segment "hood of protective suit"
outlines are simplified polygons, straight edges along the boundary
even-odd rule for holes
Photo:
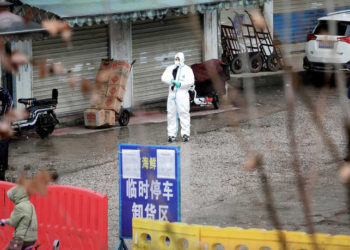
[[[175,56],[174,59],[179,58],[180,60],[179,65],[177,65],[177,63],[175,60],[175,65],[178,66],[183,66],[184,65],[185,57],[184,59],[184,54],[182,52],[178,52]]]
[[[19,185],[16,185],[7,192],[8,197],[11,201],[17,205],[18,204],[21,202],[28,200],[29,200],[29,198],[26,190],[23,186]]]

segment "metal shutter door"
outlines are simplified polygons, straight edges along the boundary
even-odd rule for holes
[[[174,63],[174,57],[177,52],[183,52],[185,55],[185,62],[188,66],[202,61],[202,33],[194,30],[202,27],[201,26],[200,16],[184,17],[171,17],[160,21],[158,20],[144,22],[134,23],[132,27],[132,39],[133,59],[137,60],[134,66],[133,83],[133,103],[136,104],[159,101],[166,99],[168,92],[168,86],[161,82],[161,76],[166,67]],[[193,25],[194,20],[199,25]]]
[[[57,114],[60,116],[80,113],[86,108],[90,107],[90,98],[82,95],[81,88],[81,79],[88,79],[93,83],[102,58],[108,58],[109,52],[108,26],[105,25],[101,26],[93,26],[81,28],[75,28],[73,32],[71,49],[67,49],[61,38],[50,38],[46,40],[33,41],[33,60],[38,61],[42,58],[47,59],[47,62],[62,62],[66,69],[72,72],[62,75],[47,76],[41,79],[40,74],[39,67],[34,67],[33,78],[33,96],[38,99],[51,97],[51,92],[53,88],[57,88],[59,92],[59,96],[57,108]],[[73,74],[77,79],[74,89],[69,86],[69,81]]]
[[[350,1],[348,0],[334,0],[330,3],[329,4],[329,0],[317,0],[319,1],[311,0],[295,0],[291,1],[281,0],[275,0],[273,1],[274,7],[274,13],[288,13],[300,11],[310,10],[325,9],[329,6],[336,8],[340,8],[346,6],[350,6]]]

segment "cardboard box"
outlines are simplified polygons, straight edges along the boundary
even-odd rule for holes
[[[126,86],[130,72],[131,65],[128,62],[124,61],[116,61],[108,59],[102,59],[101,62],[100,68],[97,74],[96,79],[98,82],[105,82],[105,81],[109,84],[121,84],[122,86]]]
[[[115,111],[113,110],[105,110],[105,123],[111,126],[114,126],[115,124]]]
[[[97,86],[104,85],[108,85],[109,82],[111,77],[112,77],[113,73],[111,69],[99,69],[96,76],[96,84]]]
[[[126,90],[126,85],[127,83],[131,65],[126,61],[119,61],[107,59],[102,59],[101,62],[100,69],[102,76],[97,76],[97,80],[96,87],[93,100],[91,103],[91,107],[94,109],[112,110],[118,113],[121,110],[122,104]],[[91,120],[89,124],[92,124]]]
[[[107,89],[106,97],[114,97],[118,99],[119,101],[123,102],[126,90],[124,86],[122,86],[119,84],[114,85],[110,84]]]
[[[107,90],[108,86],[108,84],[106,83],[100,83],[102,84],[98,84],[97,83],[96,88],[100,93],[105,94]]]
[[[100,70],[102,70],[111,69],[112,73],[116,73],[117,72],[125,74],[127,77],[129,74],[131,66],[127,61],[123,61],[108,59],[102,59],[101,61]]]
[[[114,110],[115,112],[119,113],[122,106],[122,102],[121,102],[115,97],[105,97],[102,102],[100,107],[99,108],[107,110]]]
[[[104,84],[97,84],[96,86],[96,90],[100,96],[104,96],[102,97],[106,96],[108,87],[108,84],[106,83],[102,83]]]
[[[114,85],[118,84],[125,87],[127,85],[128,79],[128,75],[118,72],[114,72],[116,73],[112,73],[108,83],[110,86],[110,84]]]
[[[114,61],[112,66],[113,72],[120,72],[125,74],[128,75],[130,70],[131,65],[126,61]]]
[[[109,82],[109,84],[119,84],[123,86],[126,86],[130,72],[131,65],[129,64],[125,61],[114,61],[113,64],[112,69],[112,73],[111,78]]]
[[[100,66],[100,70],[111,69],[113,65],[114,60],[112,59],[102,59],[101,62]]]
[[[104,96],[109,97],[117,97],[117,93],[119,88],[120,88],[122,87],[118,84],[109,84],[107,88],[106,95]]]
[[[123,102],[126,90],[124,86],[120,86],[117,90],[116,97],[120,102]]]
[[[97,127],[101,126],[105,124],[105,112],[104,110],[94,109],[86,109],[84,113],[84,122],[85,126],[92,127]]]
[[[105,98],[107,92],[108,86],[107,84],[98,84],[97,83],[96,88],[94,88],[90,99],[91,107],[92,108],[98,109],[101,105],[102,102]]]

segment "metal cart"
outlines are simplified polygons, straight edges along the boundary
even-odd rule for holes
[[[236,24],[231,18],[228,18],[232,24],[232,26],[224,25],[221,26],[222,43],[223,51],[222,60],[231,66],[229,67],[233,73],[237,74],[241,73],[245,71],[249,71],[255,73],[261,71],[263,64],[263,59],[261,53],[260,54],[259,42],[256,36],[255,31],[253,25],[249,24],[243,24],[240,14],[236,13],[235,20],[237,20]]]
[[[233,26],[223,25],[221,25],[221,39],[223,50],[222,61],[229,65],[232,72],[236,74],[240,74],[243,70],[243,65],[242,61],[241,56],[244,52],[239,42],[239,41],[236,30]]]
[[[261,54],[259,46],[259,42],[255,32],[255,30],[252,24],[249,24],[243,23],[241,16],[239,13],[235,12],[235,19],[238,21],[236,26],[234,22],[230,17],[229,20],[231,21],[232,25],[238,29],[238,34],[240,34],[242,40],[245,48],[246,53],[246,57],[244,61],[246,61],[245,65],[248,65],[247,71],[248,70],[253,73],[256,73],[261,71],[263,66],[263,58]]]
[[[255,26],[252,19],[252,15],[246,10],[245,11],[249,18],[255,34],[259,42],[259,49],[267,69],[271,71],[277,71],[282,68],[284,64],[281,51],[279,47],[275,45],[268,27],[267,24],[265,29],[260,29]]]
[[[120,126],[127,126],[129,122],[131,113],[130,112],[129,110],[122,107],[119,112],[115,112],[115,121],[118,122]],[[133,60],[131,64],[130,65],[130,66],[129,75],[131,71],[133,66],[136,62],[136,60]]]

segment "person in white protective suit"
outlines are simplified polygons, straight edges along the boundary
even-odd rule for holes
[[[168,135],[168,141],[171,142],[175,141],[177,135],[178,129],[178,118],[180,119],[181,129],[181,135],[184,142],[188,141],[190,137],[190,115],[189,111],[190,109],[189,90],[194,83],[194,75],[192,69],[188,66],[184,64],[184,54],[180,52],[175,55],[175,64],[167,67],[161,78],[162,82],[169,85],[169,90],[167,104],[167,117],[168,125],[167,129]]]

